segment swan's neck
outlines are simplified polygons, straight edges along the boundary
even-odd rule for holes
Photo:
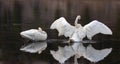
[[[76,18],[75,23],[74,22],[75,26],[78,24],[78,20],[82,19],[81,18],[81,16],[79,14]]]
[[[81,24],[78,24],[78,20],[82,19],[81,18],[81,16],[79,14],[76,18],[75,23],[74,23],[76,28],[78,28],[82,27]]]

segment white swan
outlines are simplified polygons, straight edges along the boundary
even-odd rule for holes
[[[28,52],[31,53],[36,53],[40,54],[42,51],[46,49],[47,45],[47,43],[45,42],[34,42],[30,44],[28,44],[28,45],[21,48],[19,49],[22,51]]]
[[[24,31],[23,30],[20,34],[23,38],[27,38],[28,39],[37,41],[42,40],[46,40],[47,38],[47,33],[44,31],[39,27],[38,29],[32,29]]]
[[[97,62],[103,60],[107,55],[111,53],[112,49],[112,48],[105,49],[99,50],[97,50],[90,45],[86,47],[84,47],[82,43],[75,43],[71,46],[59,47],[58,51],[50,51],[53,57],[58,61],[60,62],[58,63],[64,64],[66,60],[68,60],[70,57],[75,56],[74,59],[74,64],[78,64],[77,59],[83,56],[85,58],[92,62]]]
[[[66,20],[64,17],[62,17],[56,20],[51,24],[50,29],[57,29],[59,33],[58,36],[64,35],[65,37],[69,37],[69,39],[71,39],[75,41],[82,41],[83,38],[87,36],[87,38],[91,40],[93,36],[99,33],[106,34],[107,34],[111,35],[112,33],[112,31],[104,24],[96,20],[93,21],[83,27],[82,28],[81,24],[78,24],[78,19],[82,18],[78,15],[76,18],[75,22],[75,26],[70,25]]]

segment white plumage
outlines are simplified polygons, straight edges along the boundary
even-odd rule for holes
[[[75,41],[82,41],[83,38],[87,36],[89,38],[87,39],[92,39],[93,36],[99,33],[106,34],[107,34],[111,35],[112,33],[112,31],[104,24],[96,20],[93,21],[83,27],[80,25],[82,24],[78,24],[78,19],[82,18],[78,15],[75,21],[75,26],[70,25],[66,20],[64,17],[62,17],[56,20],[51,24],[50,29],[57,29],[59,33],[58,36],[64,35],[65,37],[69,37],[71,39]]]
[[[103,60],[107,55],[111,53],[112,49],[112,48],[103,49],[101,50],[97,50],[90,45],[88,47],[87,45],[86,53],[84,57],[88,59],[89,61],[93,62],[97,62]]]
[[[59,47],[58,51],[53,51],[51,50],[50,52],[54,58],[58,61],[60,62],[58,63],[64,64],[66,60],[67,60],[72,56],[74,55],[74,52],[71,46],[66,46],[64,47]]]
[[[109,28],[104,24],[96,20],[93,21],[83,27],[86,31],[87,37],[90,39],[92,39],[92,35],[93,36],[99,33],[105,34],[112,35],[112,32],[110,28]]]
[[[28,45],[21,48],[19,49],[22,51],[33,53],[39,53],[39,54],[44,50],[46,49],[47,45],[47,43],[45,42],[36,42],[32,43]]]
[[[107,55],[111,53],[112,49],[113,48],[104,49],[100,50],[96,50],[96,49],[91,46],[93,45],[89,45],[86,47],[84,47],[82,43],[74,43],[72,46],[72,47],[74,50],[75,52],[76,50],[75,55],[76,58],[75,59],[82,57],[82,56],[92,62],[97,62],[103,60]],[[75,63],[77,63],[76,61]]]
[[[58,51],[50,51],[53,57],[62,64],[63,63],[70,58],[70,57],[75,56],[74,60],[74,64],[78,64],[77,59],[77,58],[81,58],[82,56],[92,62],[97,62],[103,60],[107,55],[111,53],[112,49],[112,48],[105,49],[99,50],[97,50],[90,45],[86,47],[84,47],[82,43],[74,43],[74,44],[70,46],[60,47],[59,47]]]
[[[23,31],[19,34],[24,38],[26,38],[32,40],[38,41],[42,40],[46,40],[47,38],[47,33],[44,31],[39,27],[39,29],[32,29],[24,31]]]

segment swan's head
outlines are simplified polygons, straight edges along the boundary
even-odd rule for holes
[[[44,32],[40,26],[38,29],[38,31],[42,34],[47,34],[45,31]]]
[[[37,28],[39,29],[37,30],[42,31],[42,28],[40,27]]]
[[[76,19],[80,20],[81,18],[81,16],[79,14],[76,18]]]
[[[81,18],[81,16],[79,14],[76,18],[75,23],[74,23],[77,28],[80,27],[82,26],[79,24],[78,25],[78,20],[82,19]]]

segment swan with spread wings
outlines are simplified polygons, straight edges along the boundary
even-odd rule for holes
[[[74,22],[75,26],[73,26],[67,22],[67,20],[63,17],[61,17],[53,22],[50,27],[50,29],[57,29],[59,33],[58,36],[60,36],[64,35],[66,37],[70,37],[68,38],[74,41],[82,41],[83,38],[87,36],[87,38],[91,40],[93,36],[99,33],[105,34],[112,35],[112,32],[110,28],[109,28],[104,24],[96,20],[94,20],[88,24],[83,27],[83,26],[80,25],[82,24],[78,24],[78,19],[81,19],[81,17],[79,14],[76,18],[75,23]]]

